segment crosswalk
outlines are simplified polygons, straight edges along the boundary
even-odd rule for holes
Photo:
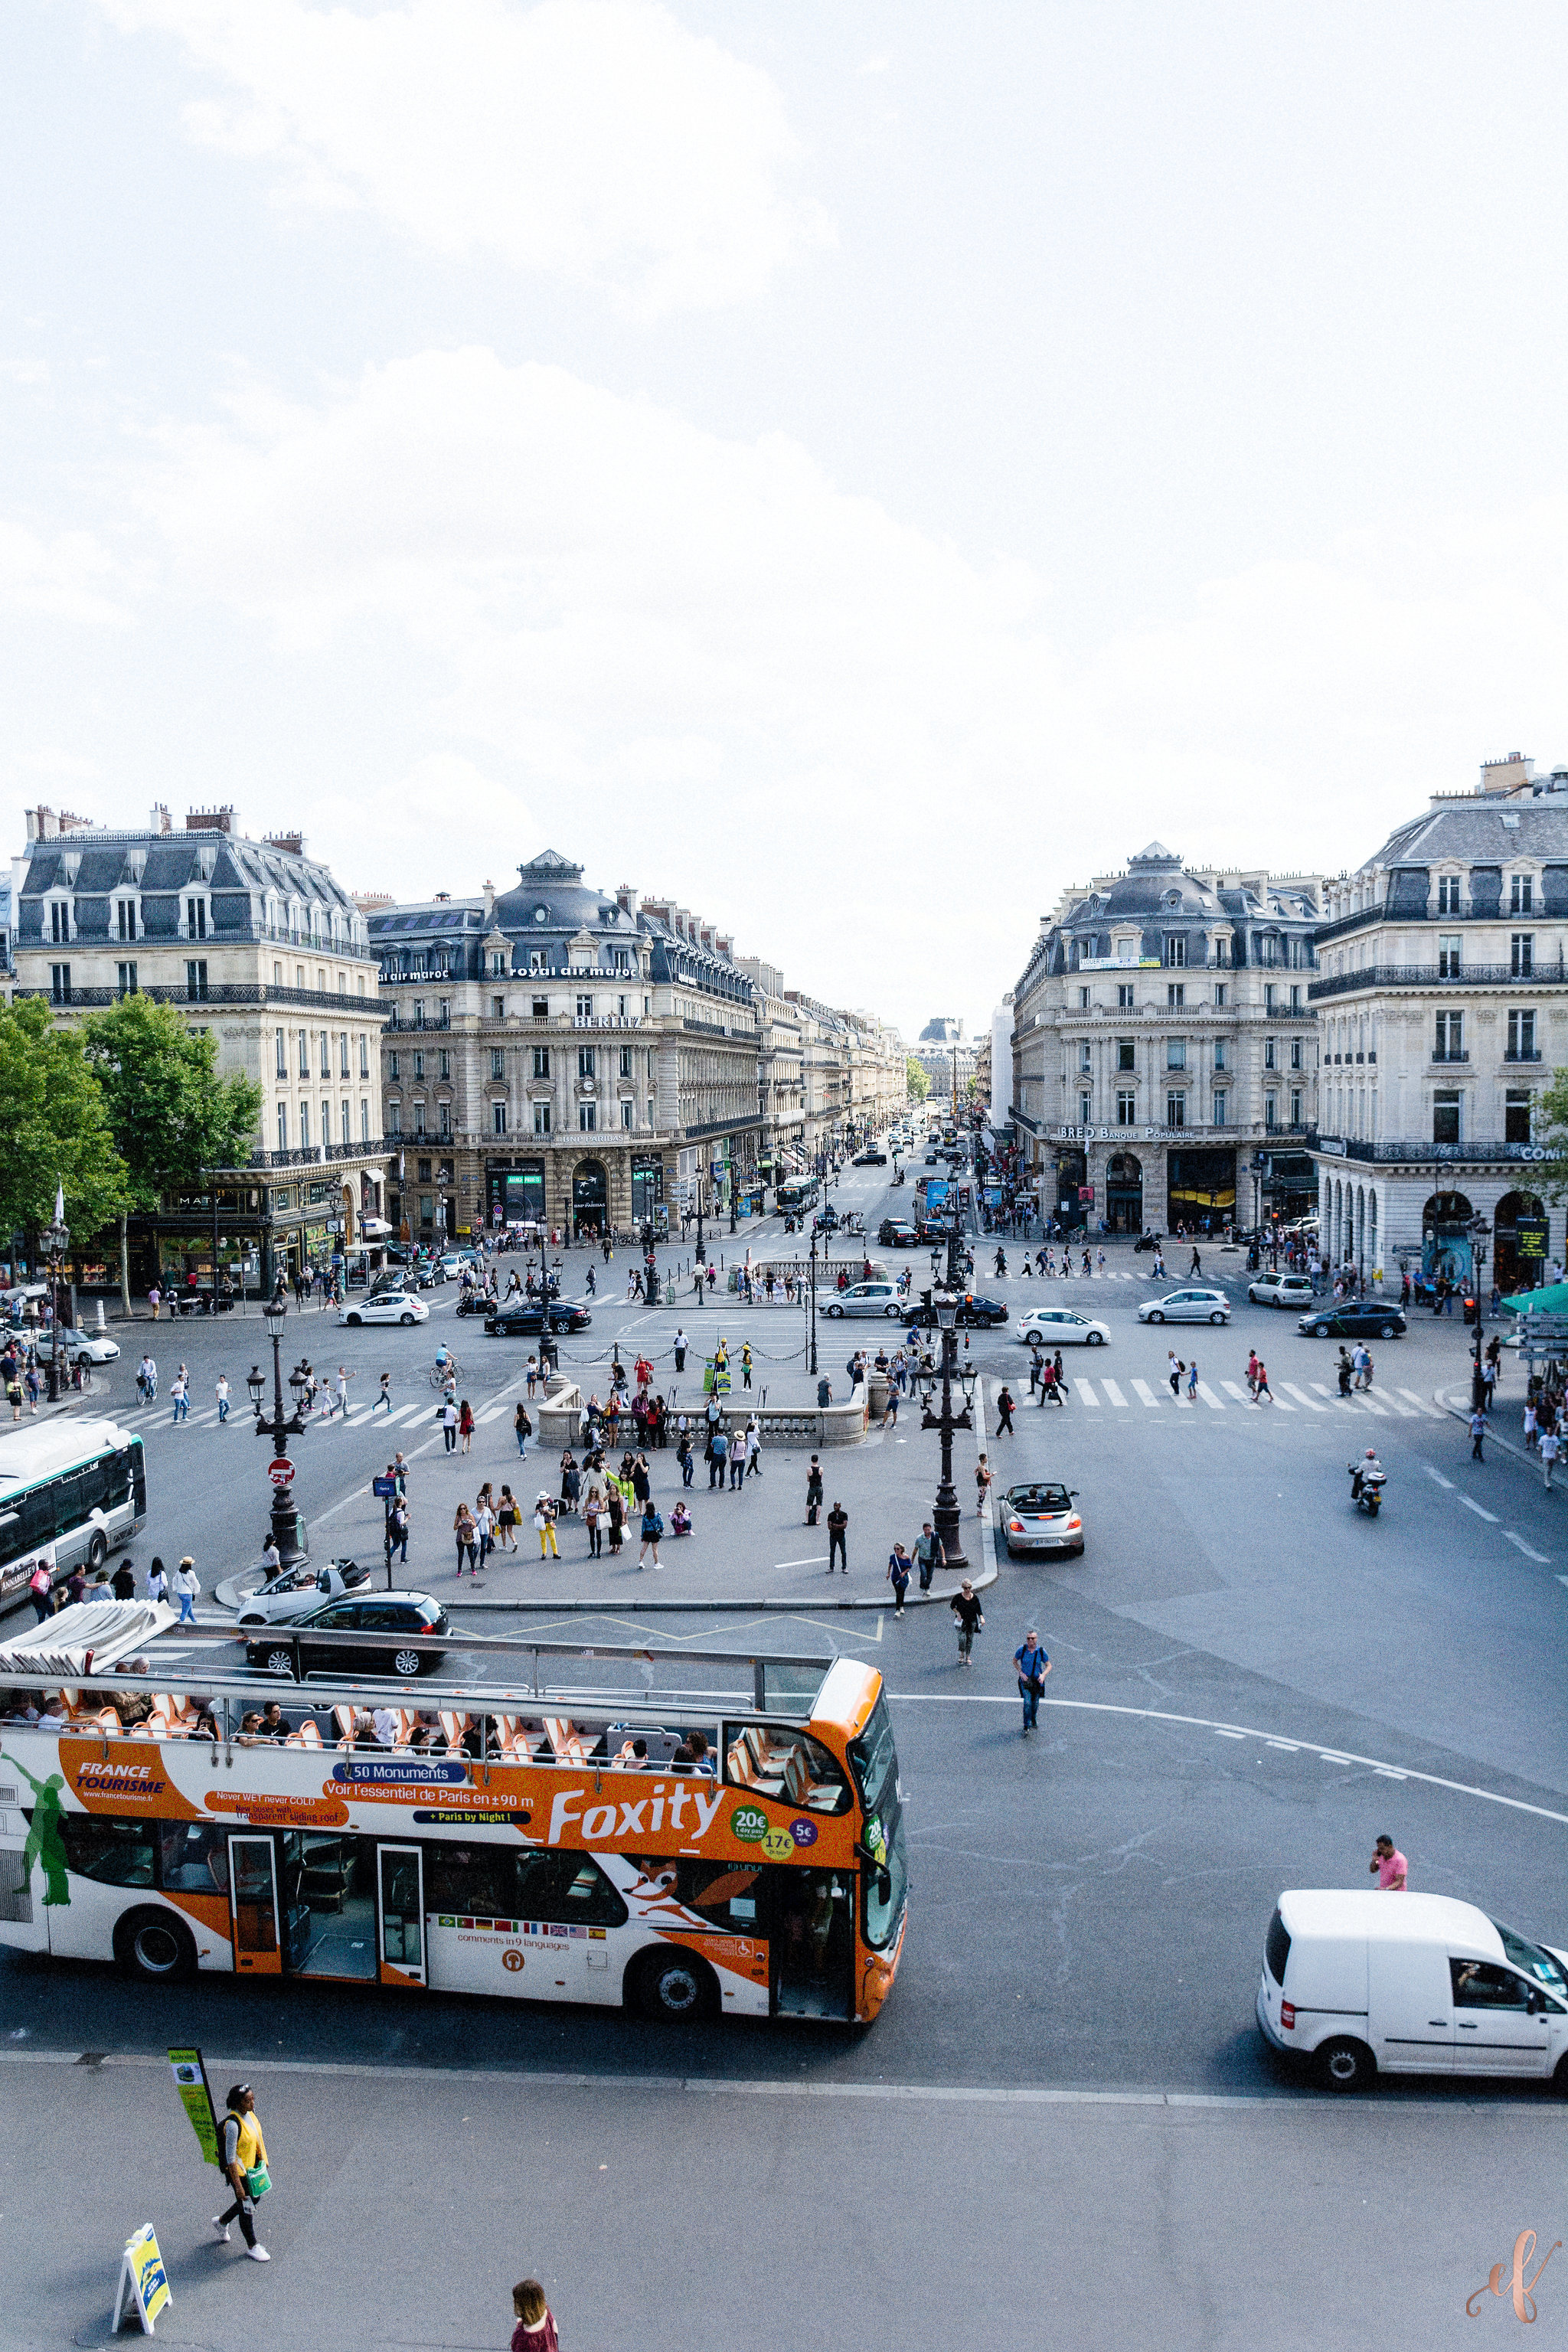
[[[1216,1387],[1200,1378],[1192,1395],[1184,1379],[1180,1395],[1172,1395],[1168,1384],[1158,1389],[1142,1378],[1128,1378],[1125,1388],[1117,1379],[1101,1374],[1092,1378],[1080,1372],[1069,1375],[1068,1396],[1060,1410],[1079,1409],[1090,1412],[1174,1409],[1180,1412],[1222,1412],[1229,1409],[1226,1401],[1249,1413],[1265,1412],[1332,1413],[1379,1418],[1447,1418],[1440,1407],[1414,1391],[1353,1391],[1347,1399],[1321,1382],[1281,1381],[1262,1402],[1255,1402],[1243,1383],[1221,1378]]]

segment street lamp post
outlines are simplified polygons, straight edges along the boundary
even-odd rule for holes
[[[262,1415],[265,1379],[259,1368],[253,1365],[247,1382],[256,1419],[256,1433],[273,1441],[275,1464],[287,1464],[288,1437],[304,1432],[299,1405],[306,1382],[305,1366],[297,1366],[289,1377],[295,1410],[285,1417],[280,1349],[288,1309],[280,1291],[263,1308],[263,1318],[273,1351],[273,1412],[269,1420]],[[310,1559],[306,1533],[290,1493],[292,1465],[287,1477],[274,1476],[269,1528],[283,1568],[291,1568]]]
[[[816,1286],[817,1234],[814,1224],[811,1234],[809,1250],[809,1372],[814,1379],[818,1371],[816,1336]]]
[[[1482,1347],[1483,1330],[1482,1286],[1490,1228],[1484,1217],[1478,1215],[1470,1220],[1468,1229],[1471,1241],[1475,1287],[1476,1317],[1472,1379],[1472,1410],[1484,1410],[1485,1384]]]
[[[60,1391],[59,1332],[59,1278],[62,1264],[69,1246],[70,1232],[62,1216],[57,1215],[56,1221],[44,1230],[41,1236],[47,1251],[50,1268],[52,1322],[52,1347],[47,1370],[47,1392],[50,1402],[57,1401]]]
[[[694,1178],[697,1194],[697,1233],[694,1262],[699,1265],[706,1264],[706,1255],[703,1233],[703,1184],[701,1173],[700,1170]]]
[[[953,1412],[952,1386],[956,1364],[956,1294],[950,1289],[922,1293],[924,1305],[934,1309],[942,1338],[941,1412],[931,1410],[939,1375],[923,1370],[916,1376],[923,1407],[921,1428],[941,1433],[941,1478],[932,1512],[933,1529],[942,1548],[945,1565],[963,1572],[970,1566],[963,1548],[962,1514],[952,1477],[952,1438],[956,1432],[974,1428],[971,1406],[976,1375],[973,1365],[959,1373],[964,1400],[959,1412]]]

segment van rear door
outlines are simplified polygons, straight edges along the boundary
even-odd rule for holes
[[[1368,1943],[1369,2038],[1380,2070],[1447,2074],[1454,2069],[1454,2016],[1447,1953],[1437,1944],[1373,1937]]]

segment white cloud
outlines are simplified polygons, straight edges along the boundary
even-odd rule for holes
[[[828,234],[822,211],[792,190],[801,154],[775,84],[649,0],[544,0],[524,8],[499,0],[414,0],[367,9],[310,6],[305,0],[98,0],[123,30],[161,32],[177,39],[195,71],[222,87],[185,110],[192,134],[219,151],[272,166],[286,194],[299,204],[369,209],[431,253],[488,258],[603,288],[644,315],[721,304],[755,295],[791,256]]]
[[[46,536],[9,518],[0,516],[0,609],[14,615],[45,617],[90,625],[121,624],[128,618],[126,604],[110,591],[119,581],[118,566],[105,547],[89,531],[66,529]]]

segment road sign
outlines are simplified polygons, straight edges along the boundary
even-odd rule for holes
[[[395,1496],[397,1490],[397,1483],[395,1477],[379,1475],[373,1479],[373,1494],[377,1499],[388,1500]]]
[[[289,1459],[280,1457],[273,1460],[268,1466],[268,1476],[277,1487],[287,1487],[292,1481],[294,1475],[294,1465]]]

